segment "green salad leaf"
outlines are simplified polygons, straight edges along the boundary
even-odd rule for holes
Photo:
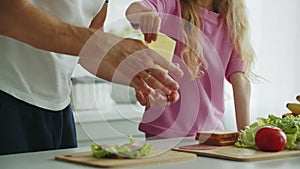
[[[130,143],[121,145],[112,145],[112,146],[104,144],[100,145],[95,143],[92,144],[91,147],[94,157],[101,158],[139,158],[146,157],[151,155],[151,151],[152,145],[149,143],[145,143],[144,145],[140,146],[133,145],[135,142],[135,138],[131,136],[130,137]]]
[[[300,115],[296,116],[287,116],[283,118],[275,116],[276,115],[270,115],[266,118],[258,118],[256,122],[247,127],[245,130],[241,131],[241,134],[238,141],[234,145],[238,147],[249,148],[256,148],[255,141],[255,135],[258,130],[262,127],[267,126],[274,126],[279,128],[286,134],[287,138],[287,143],[285,147],[287,149],[295,149],[297,146],[297,142],[300,142]]]

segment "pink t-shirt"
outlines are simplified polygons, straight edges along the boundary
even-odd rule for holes
[[[180,0],[146,0],[141,2],[147,7],[157,12],[161,19],[161,28],[160,32],[164,33],[176,40],[177,44],[174,55],[173,62],[179,63],[185,74],[182,78],[173,77],[180,84],[180,99],[166,108],[152,107],[146,109],[138,129],[148,134],[168,138],[190,136],[195,135],[196,131],[211,130],[223,130],[222,119],[224,111],[224,79],[229,80],[230,75],[235,72],[243,72],[243,65],[239,55],[234,48],[225,23],[219,14],[207,10],[203,8],[199,8],[203,18],[204,26],[203,30],[198,29],[201,33],[204,52],[208,65],[208,68],[203,78],[193,80],[186,66],[180,57],[181,45],[181,39],[182,27],[180,26],[183,21],[181,18]]]

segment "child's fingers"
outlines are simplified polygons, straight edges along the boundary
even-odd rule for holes
[[[155,41],[157,39],[157,35],[159,31],[160,27],[160,19],[156,13],[146,13],[145,15],[140,18],[140,26],[141,30],[143,33],[145,37],[143,38],[149,43],[151,43],[151,41]]]

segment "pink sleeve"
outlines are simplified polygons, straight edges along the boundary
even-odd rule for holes
[[[144,6],[152,10],[157,12],[158,13],[165,13],[172,14],[179,9],[180,9],[180,0],[143,0],[142,3]]]
[[[243,60],[242,62],[240,55],[236,52],[237,51],[233,49],[233,52],[231,56],[228,64],[226,69],[225,76],[228,82],[230,82],[230,77],[233,73],[238,72],[244,72],[244,65]]]
[[[162,4],[164,0],[143,0],[142,3],[144,6],[156,12],[160,12],[163,11],[163,7],[164,8]]]

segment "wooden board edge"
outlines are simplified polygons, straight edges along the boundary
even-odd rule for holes
[[[300,151],[294,152],[296,153],[281,154],[280,156],[278,155],[265,156],[251,157],[241,157],[229,156],[225,154],[218,154],[214,152],[211,150],[207,150],[199,152],[198,152],[191,150],[187,150],[181,149],[177,147],[178,148],[174,148],[171,150],[176,151],[190,153],[196,154],[197,156],[201,156],[215,158],[228,160],[235,161],[246,162],[261,161],[268,160],[279,159],[295,157],[300,156]],[[205,152],[206,151],[208,152]]]
[[[98,167],[105,168],[121,168],[128,167],[143,166],[159,164],[167,163],[178,162],[182,161],[191,160],[197,158],[197,154],[188,153],[184,152],[170,150],[166,152],[172,153],[173,152],[185,154],[185,156],[183,159],[182,157],[180,158],[176,157],[175,159],[172,159],[177,161],[164,161],[160,160],[156,161],[151,161],[151,158],[155,158],[153,157],[146,158],[143,160],[147,160],[145,164],[145,161],[142,162],[144,163],[128,163],[120,164],[109,165],[101,164],[101,166],[98,165],[98,164],[87,162],[77,161],[79,160],[74,159],[66,159],[66,157],[68,158],[68,156],[72,157],[74,155],[70,154],[64,154],[56,155],[54,158],[55,160],[69,163],[78,164],[84,166],[88,166],[95,167],[100,168]],[[76,154],[75,157],[81,154],[86,154],[86,152],[81,152],[83,153],[74,153]]]
[[[66,158],[65,157],[69,155],[67,154],[59,154],[61,155],[56,155],[54,159],[58,161],[65,162],[71,164],[78,164],[82,166],[86,166],[95,167],[99,168],[99,166],[93,163],[84,162],[76,160],[71,160],[73,159],[66,160]],[[100,167],[107,168],[114,168],[107,165],[103,165],[103,166]]]

